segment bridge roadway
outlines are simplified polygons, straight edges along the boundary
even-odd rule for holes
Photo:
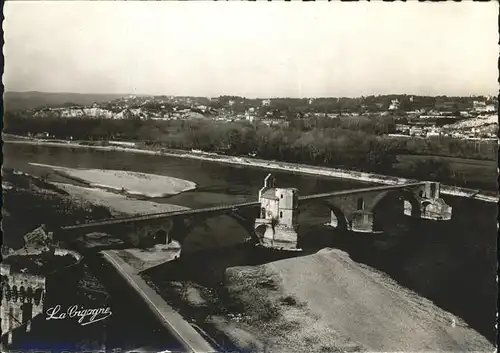
[[[152,288],[151,288],[143,278],[113,250],[106,250],[101,252],[109,263],[114,266],[119,273],[141,297],[143,300],[162,323],[185,347],[186,352],[199,353],[214,353],[218,351],[208,343],[189,323],[185,321],[183,317],[170,307],[160,295]]]
[[[260,201],[252,201],[254,202],[249,202],[230,205],[225,205],[196,209],[189,209],[169,212],[155,213],[133,216],[113,218],[101,221],[90,222],[82,224],[61,227],[61,230],[66,231],[77,229],[91,228],[116,224],[132,223],[140,221],[145,221],[157,219],[170,218],[178,216],[183,216],[213,213],[222,213],[227,211],[236,210],[243,208],[255,207],[260,206]],[[370,187],[366,188],[343,190],[317,194],[299,197],[299,201],[307,201],[331,198],[331,197],[356,194],[368,192],[394,190],[409,187],[425,185],[424,181],[420,183],[389,185]]]
[[[413,187],[425,185],[425,182],[417,182],[419,183],[403,184],[378,186],[365,188],[344,190],[331,192],[327,193],[323,193],[299,197],[299,201],[303,201],[323,199],[338,196],[359,194],[368,192],[393,190],[402,189],[409,187]]]
[[[255,207],[260,205],[260,202],[256,201],[252,202],[249,202],[231,205],[224,205],[198,209],[189,209],[169,212],[151,213],[142,215],[123,217],[117,217],[101,221],[89,222],[81,224],[69,226],[61,227],[61,230],[70,230],[75,229],[90,228],[108,225],[128,223],[131,223],[139,221],[144,221],[156,219],[169,218],[177,216],[215,213],[239,209],[247,207]]]

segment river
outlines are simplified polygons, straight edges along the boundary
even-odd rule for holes
[[[301,226],[300,236],[306,247],[336,246],[349,252],[354,259],[382,270],[403,285],[432,300],[439,306],[461,317],[472,327],[492,341],[497,337],[494,327],[497,297],[496,288],[496,224],[497,204],[454,197],[444,197],[445,201],[453,207],[453,219],[447,222],[417,221],[394,215],[392,225],[382,237],[375,241],[360,238],[342,242],[333,231],[323,229],[320,225],[328,220],[329,214],[328,209],[320,204],[311,206],[301,212],[299,219]],[[14,145],[4,144],[4,166],[39,175],[40,170],[27,163],[32,162],[68,167],[118,169],[165,175],[195,182],[199,188],[172,197],[154,200],[195,208],[257,200],[257,194],[268,171],[255,168],[224,165],[206,161],[112,151],[104,151],[28,145]],[[197,229],[187,238],[186,247],[189,251],[204,250],[239,243],[247,236],[237,223],[224,216],[220,216],[207,221],[208,227]],[[280,172],[275,172],[277,183],[284,187],[292,186],[298,188],[301,195],[366,186],[371,184],[330,178],[316,177]]]

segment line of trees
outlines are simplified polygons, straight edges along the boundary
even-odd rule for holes
[[[117,120],[101,118],[33,118],[24,114],[7,112],[4,121],[4,131],[8,133],[22,135],[48,132],[57,139],[96,140],[118,139],[140,141],[157,148],[196,149],[233,155],[243,155],[256,154],[259,158],[303,163],[391,174],[397,161],[397,156],[407,154],[496,160],[497,151],[496,143],[477,143],[445,137],[439,137],[423,139],[389,137],[385,135],[394,128],[394,120],[388,117],[355,119],[300,119],[291,122],[290,126],[269,126],[244,122],[227,123],[204,119],[192,120],[151,120],[129,119]],[[445,182],[453,182],[453,175],[447,162],[439,158],[430,163],[415,162],[411,173],[422,176],[432,176],[436,179]]]

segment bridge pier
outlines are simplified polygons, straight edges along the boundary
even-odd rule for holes
[[[260,245],[267,247],[284,250],[297,250],[298,234],[295,228],[293,227],[278,223],[271,220],[261,219],[257,219],[255,223],[255,230],[260,235],[259,240]]]
[[[358,232],[369,233],[374,231],[374,213],[370,211],[366,210],[361,210],[353,211],[348,220],[340,209],[340,212],[336,211],[330,211],[330,222],[326,224],[329,227],[333,228],[337,230]]]
[[[190,231],[191,227],[186,227],[183,219],[168,219],[163,221],[155,227],[154,236],[152,241],[155,245],[159,244],[161,249],[168,252],[170,259],[176,259],[180,257],[182,252],[182,244]]]
[[[429,200],[425,200],[421,202],[421,218],[433,220],[450,220],[452,216],[452,208],[448,205],[443,200],[439,198],[440,199]]]
[[[357,232],[370,233],[374,231],[373,225],[374,223],[374,213],[366,210],[362,210],[353,212],[351,224],[351,230]]]
[[[164,243],[160,243],[163,247],[164,245],[164,250],[168,250],[171,255],[174,259],[179,258],[181,255],[182,250],[182,246],[180,242],[172,238],[172,229],[168,229],[170,230],[165,230],[166,235],[165,237],[165,241]]]
[[[452,209],[440,196],[440,184],[437,182],[426,182],[423,188],[417,193],[415,191],[415,197],[418,203],[418,210],[413,210],[413,205],[405,200],[404,214],[410,216],[416,216],[424,219],[437,220],[450,220],[452,216]]]

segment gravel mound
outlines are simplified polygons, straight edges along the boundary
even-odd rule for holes
[[[324,249],[312,255],[278,261],[255,267],[237,267],[226,270],[227,289],[231,298],[246,315],[245,325],[274,352],[383,351],[474,351],[493,352],[494,348],[485,338],[470,328],[459,318],[437,307],[433,303],[398,285],[386,275],[371,268],[352,261],[345,252],[332,249]]]

